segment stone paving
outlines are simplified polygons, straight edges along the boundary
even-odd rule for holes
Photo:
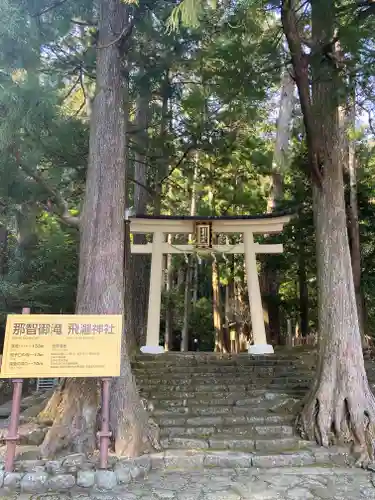
[[[82,500],[86,499],[97,500],[160,500],[164,499],[179,500],[323,500],[375,500],[375,477],[373,473],[353,468],[322,468],[318,467],[288,468],[283,467],[266,470],[256,469],[251,470],[215,469],[205,469],[187,472],[182,471],[152,472],[142,481],[137,481],[116,491],[110,492],[92,492],[72,491],[68,494],[64,493],[26,494],[2,494],[2,500]]]

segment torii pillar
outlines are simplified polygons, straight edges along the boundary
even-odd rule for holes
[[[249,346],[248,350],[249,354],[272,354],[274,351],[273,346],[267,343],[261,294],[257,267],[253,233],[249,229],[243,232],[245,261],[248,289],[249,303],[254,344]]]

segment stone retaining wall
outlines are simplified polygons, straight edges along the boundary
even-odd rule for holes
[[[12,491],[20,491],[26,493],[42,493],[47,491],[60,492],[70,490],[74,488],[90,489],[95,488],[102,490],[113,490],[118,485],[124,485],[135,479],[144,477],[151,470],[151,459],[148,455],[134,459],[123,459],[117,460],[110,456],[108,470],[99,470],[97,457],[90,459],[81,454],[73,454],[57,460],[25,460],[16,462],[14,473],[4,473],[4,463],[0,464],[0,486],[5,492]]]
[[[261,468],[322,465],[341,466],[350,464],[348,452],[345,448],[333,447],[327,450],[320,448],[275,454],[260,454],[226,450],[220,451],[167,450],[133,459],[118,459],[110,455],[108,470],[98,470],[98,457],[88,458],[81,454],[73,454],[57,460],[23,460],[15,463],[15,472],[9,473],[4,472],[4,464],[0,462],[0,497],[9,492],[19,491],[26,493],[62,492],[72,490],[86,490],[113,491],[119,486],[128,484],[135,479],[143,479],[151,470],[200,470],[204,467],[212,468],[237,469]]]

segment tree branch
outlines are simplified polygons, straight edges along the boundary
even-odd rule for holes
[[[154,196],[155,192],[149,187],[138,181],[132,177],[128,175],[127,177],[129,181],[134,183],[135,184],[136,184],[142,188],[146,191],[152,196]]]
[[[314,122],[311,98],[310,93],[309,70],[309,62],[308,55],[304,53],[295,10],[294,11],[293,0],[282,0],[281,16],[284,32],[287,39],[289,48],[291,55],[295,81],[297,86],[306,134],[308,149],[309,161],[312,178],[317,185],[321,185],[322,181],[322,174],[320,168],[314,128]]]
[[[183,154],[176,164],[172,168],[168,174],[159,181],[158,185],[161,186],[164,181],[179,167],[186,158],[191,150],[195,147],[195,144],[191,144],[184,152]]]
[[[78,75],[78,77],[75,82],[74,82],[72,86],[65,96],[62,98],[62,102],[65,102],[66,99],[68,99],[75,89],[80,81],[80,77]]]
[[[60,192],[52,187],[37,170],[32,169],[20,161],[19,162],[19,168],[41,186],[47,194],[49,194],[56,207],[53,211],[65,224],[75,228],[79,228],[79,217],[74,216],[70,214],[67,201],[63,198]]]
[[[71,21],[72,23],[82,27],[92,27],[97,26],[97,23],[93,21],[91,22],[87,22],[79,20],[73,18]]]
[[[130,37],[134,27],[135,22],[133,17],[132,22],[131,20],[129,24],[126,24],[120,33],[114,40],[107,44],[103,45],[99,45],[98,44],[97,49],[105,49],[111,47],[111,46],[116,44],[121,41],[128,39]]]
[[[39,17],[44,14],[45,14],[54,9],[59,7],[68,1],[69,0],[59,0],[57,1],[51,5],[32,15],[32,17]]]

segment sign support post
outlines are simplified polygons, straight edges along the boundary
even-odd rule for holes
[[[20,410],[22,394],[23,379],[13,379],[13,393],[10,420],[7,437],[5,438],[7,445],[5,460],[5,472],[11,472],[13,471],[16,448],[16,445],[19,438],[18,433]],[[30,308],[22,308],[22,314],[30,314]]]
[[[19,438],[18,433],[18,429],[20,412],[20,408],[22,392],[23,379],[13,379],[13,395],[11,411],[10,420],[7,437],[5,439],[7,443],[6,455],[5,460],[5,472],[12,472],[13,470],[16,449],[16,445]]]
[[[98,433],[100,448],[100,469],[107,469],[108,459],[109,442],[111,435],[109,428],[109,400],[110,386],[111,378],[102,378],[102,400],[101,423],[101,429]]]
[[[110,385],[112,377],[119,377],[121,369],[121,357],[122,315],[105,314],[101,315],[52,315],[30,314],[30,309],[24,308],[21,315],[16,314],[8,315],[0,377],[12,379],[14,385],[12,405],[7,441],[5,472],[12,472],[14,465],[21,404],[23,379],[48,377],[61,378],[73,377],[82,378],[91,377],[100,378],[102,382],[102,426],[98,434],[100,446],[100,466],[103,470],[107,468],[110,439],[111,435],[109,423]]]

